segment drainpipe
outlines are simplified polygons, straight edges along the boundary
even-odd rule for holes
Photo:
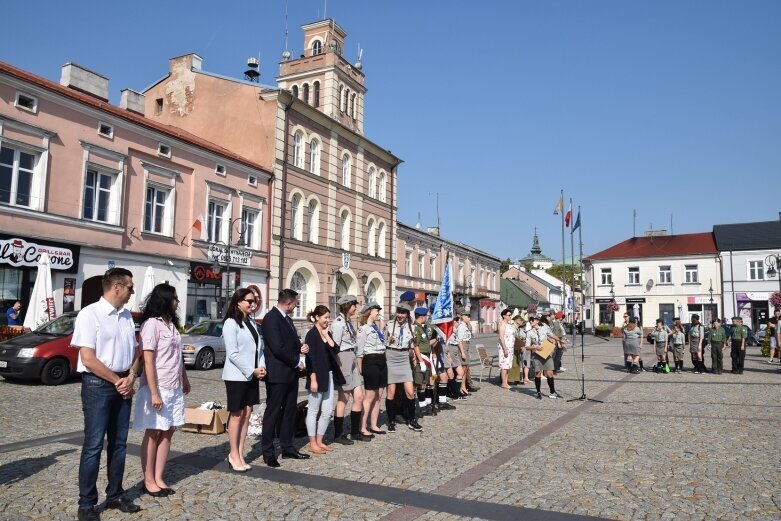
[[[730,276],[732,299],[731,299],[733,307],[733,316],[738,316],[738,313],[736,297],[734,286],[734,268],[733,253],[734,252],[730,251]]]

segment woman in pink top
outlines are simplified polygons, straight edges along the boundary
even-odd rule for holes
[[[153,497],[162,497],[174,494],[174,490],[167,486],[163,477],[173,434],[177,426],[184,425],[184,395],[190,392],[190,385],[184,367],[181,352],[181,338],[178,330],[179,318],[176,313],[179,301],[174,287],[168,284],[159,284],[152,291],[144,303],[141,321],[141,343],[144,359],[144,372],[138,392],[133,427],[137,430],[145,430],[141,448],[141,461],[144,478],[143,491]]]

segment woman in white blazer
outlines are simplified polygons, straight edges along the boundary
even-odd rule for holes
[[[227,401],[227,408],[230,413],[228,424],[228,431],[230,450],[227,460],[231,469],[237,472],[244,472],[252,468],[244,461],[244,443],[246,438],[252,407],[260,402],[259,395],[259,379],[264,377],[266,373],[264,355],[258,326],[250,317],[252,308],[255,304],[255,298],[252,292],[244,287],[235,291],[228,306],[223,323],[222,335],[226,351],[226,357],[222,377],[226,385]]]

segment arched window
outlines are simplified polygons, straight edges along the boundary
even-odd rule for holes
[[[302,96],[303,101],[308,104],[309,104],[309,83],[304,83],[302,91],[303,91]]]
[[[294,135],[294,139],[293,162],[294,166],[298,168],[303,168],[303,150],[302,152],[304,135],[301,131],[297,131]]]
[[[320,142],[316,139],[312,139],[310,142],[310,172],[314,174],[319,175],[320,171]]]
[[[355,102],[356,96],[354,92],[352,95],[351,93],[350,104],[350,114],[354,120],[355,118]]]
[[[380,201],[385,202],[386,198],[386,176],[385,172],[380,172],[379,178],[378,197]]]
[[[291,89],[292,95],[296,98],[298,98],[299,94],[299,89],[297,85],[293,85]]]
[[[322,42],[319,40],[314,40],[312,43],[312,55],[318,55],[322,53]]]
[[[345,153],[342,157],[342,184],[346,187],[350,187],[351,160],[349,155]]]
[[[385,225],[383,222],[379,222],[377,229],[377,241],[376,252],[378,256],[384,258],[385,256],[385,248],[386,234]]]
[[[377,299],[378,295],[378,289],[377,284],[373,279],[369,284],[366,290],[367,300],[371,303],[379,303]]]
[[[295,193],[291,200],[291,209],[290,232],[290,238],[300,240],[301,236],[301,219],[302,215],[301,200],[301,195]]]
[[[376,183],[375,172],[373,168],[370,168],[368,174],[368,196],[372,198],[376,198]]]
[[[309,309],[307,289],[307,278],[300,269],[294,273],[291,279],[291,289],[298,293],[298,306],[293,310],[292,314],[293,318],[300,318],[304,317],[308,309]]]
[[[341,214],[340,234],[341,234],[340,246],[342,250],[349,251],[350,245],[350,216],[349,212],[345,208]]]
[[[313,106],[315,107],[319,107],[320,103],[320,82],[314,82],[313,85]]]
[[[337,98],[337,103],[339,107],[339,111],[343,113],[344,109],[342,103],[343,86],[339,85],[337,93],[338,99]]]
[[[319,206],[317,200],[313,198],[310,201],[307,207],[307,240],[312,243],[318,243],[319,214]]]
[[[376,224],[374,219],[370,218],[367,223],[367,255],[372,256],[376,256]]]
[[[340,297],[348,293],[349,290],[346,282],[343,277],[339,277],[336,282],[336,297]]]
[[[349,90],[350,89],[345,88],[343,92],[343,99],[341,102],[343,109],[342,107],[342,112],[346,112],[348,108]]]

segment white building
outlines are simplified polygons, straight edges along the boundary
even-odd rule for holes
[[[720,225],[714,226],[713,234],[722,259],[721,275],[723,280],[725,317],[742,316],[745,323],[756,330],[760,323],[764,323],[772,312],[773,307],[768,300],[774,292],[781,292],[781,281],[778,262],[781,258],[781,214],[779,220],[775,221]]]
[[[586,328],[592,328],[597,324],[621,325],[625,312],[638,317],[645,328],[653,327],[656,319],[661,318],[669,324],[674,317],[681,317],[682,322],[691,322],[691,314],[699,314],[703,323],[708,323],[711,317],[720,316],[721,304],[721,267],[718,253],[712,232],[692,234],[634,237],[584,259],[585,276]],[[619,306],[619,310],[614,313],[608,310],[608,304],[614,300]]]

